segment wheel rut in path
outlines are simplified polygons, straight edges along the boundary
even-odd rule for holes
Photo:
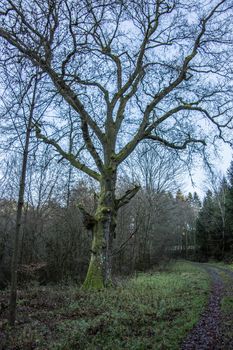
[[[233,315],[227,315],[232,319],[227,321],[227,317],[221,312],[221,301],[224,296],[233,296],[233,272],[226,268],[200,264],[200,267],[205,269],[211,277],[212,281],[212,287],[208,303],[198,322],[191,331],[181,346],[181,350],[233,350],[233,340],[231,336],[229,338],[229,329],[226,329],[228,324],[231,329],[231,320],[233,319]],[[223,279],[220,274],[222,271],[230,280],[229,284],[225,284]]]

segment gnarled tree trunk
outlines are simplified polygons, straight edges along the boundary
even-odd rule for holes
[[[110,171],[101,182],[101,188],[98,200],[97,208],[94,217],[90,220],[93,224],[92,228],[93,236],[91,251],[91,257],[87,274],[84,282],[83,287],[89,289],[100,289],[107,285],[111,284],[112,266],[112,254],[113,242],[115,235],[117,208],[115,196],[116,172],[114,171]]]

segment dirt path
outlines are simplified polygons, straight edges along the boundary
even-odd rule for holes
[[[233,272],[225,268],[202,264],[199,265],[208,272],[212,280],[212,288],[208,305],[202,314],[198,323],[190,333],[182,345],[180,350],[229,350],[233,349],[233,340],[232,335],[233,317],[232,310],[228,310],[222,311],[221,306],[224,298],[233,298]]]

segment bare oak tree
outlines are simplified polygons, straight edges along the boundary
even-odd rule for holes
[[[76,126],[81,132],[81,136],[75,139],[77,151],[70,151],[67,140],[67,130],[69,123],[65,125],[60,110],[60,122],[52,127],[43,121],[39,124],[35,123],[35,130],[38,138],[55,148],[57,152],[73,166],[97,181],[100,187],[95,215],[91,215],[81,208],[87,227],[93,230],[93,238],[90,264],[84,284],[85,288],[101,288],[111,281],[111,254],[116,225],[118,209],[130,201],[140,188],[136,187],[129,190],[120,198],[116,198],[115,192],[118,167],[134,150],[141,141],[147,139],[156,144],[181,151],[187,149],[197,152],[202,150],[207,143],[219,137],[227,140],[227,132],[232,126],[232,97],[231,93],[232,61],[231,45],[232,41],[232,0],[196,1],[172,0],[132,0],[128,1],[100,0],[71,1],[67,0],[0,0],[0,36],[10,49],[15,60],[27,60],[29,64],[39,67],[44,79],[47,83],[47,94],[56,99],[54,106],[58,114],[60,106],[69,105],[76,114]]]

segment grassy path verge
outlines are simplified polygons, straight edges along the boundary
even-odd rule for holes
[[[183,343],[181,349],[184,350],[203,350],[207,349],[224,350],[233,350],[233,274],[233,270],[227,265],[216,263],[210,263],[208,264],[199,264],[199,266],[207,271],[211,277],[212,281],[212,286],[208,306],[203,311],[199,320]]]
[[[222,263],[218,264],[209,264],[218,271],[223,281],[224,285],[224,293],[223,297],[221,301],[221,329],[222,337],[221,350],[229,350],[233,349],[233,265],[228,265]]]
[[[134,350],[155,349],[179,349],[182,341],[198,319],[208,300],[210,281],[208,274],[197,266],[184,262],[174,264],[165,272],[153,272],[146,274],[140,274],[136,277],[123,282],[118,287],[95,293],[88,293],[72,288],[37,288],[19,293],[18,322],[15,330],[11,330],[4,319],[4,310],[0,316],[0,336],[2,349],[57,349],[111,350],[130,349]],[[5,303],[6,293],[0,293],[0,302]]]

